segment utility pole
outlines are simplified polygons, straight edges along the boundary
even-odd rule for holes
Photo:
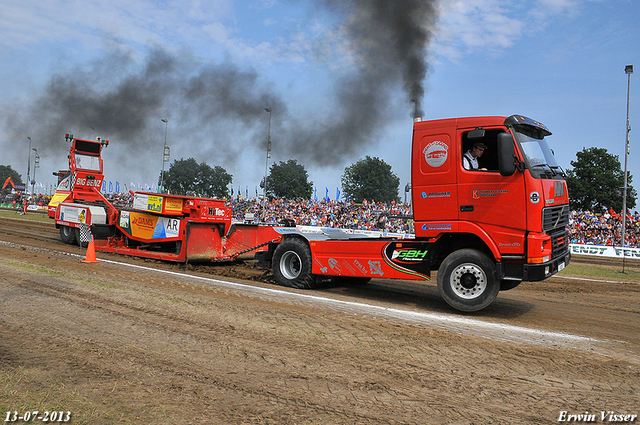
[[[625,257],[624,250],[626,243],[626,201],[627,197],[628,175],[627,169],[629,149],[629,138],[631,129],[629,119],[630,91],[630,77],[633,72],[633,65],[625,65],[625,71],[628,77],[627,97],[626,120],[626,126],[625,147],[624,176],[623,199],[623,218],[622,229],[621,244],[623,256],[623,268],[622,272],[624,273],[625,265]]]
[[[39,156],[36,148],[31,149],[34,151],[35,151],[34,164],[34,174],[32,182],[31,181],[32,187],[32,196],[34,196],[35,192],[35,188],[34,190],[36,179],[36,169],[39,168]]]
[[[165,162],[169,162],[169,156],[167,144],[167,135],[168,119],[162,117],[161,121],[165,123],[165,136],[163,154],[162,166],[161,177],[161,182],[159,190],[160,193],[164,193],[164,170]]]
[[[266,223],[266,201],[267,181],[268,165],[269,159],[271,155],[271,142],[270,133],[271,121],[272,109],[269,107],[263,109],[269,113],[268,135],[267,140],[267,146],[266,161],[265,170],[263,198],[263,219]]]
[[[26,182],[25,183],[25,197],[26,195],[27,188],[30,182],[30,153],[32,148],[31,145],[32,142],[31,137],[27,136],[27,138],[29,141],[28,161],[27,178]]]

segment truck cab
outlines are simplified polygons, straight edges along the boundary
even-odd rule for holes
[[[433,264],[441,264],[453,253],[462,250],[472,250],[481,253],[494,263],[496,276],[502,290],[512,289],[521,282],[542,280],[561,270],[570,260],[567,226],[569,218],[569,200],[564,176],[554,157],[546,138],[552,134],[544,124],[523,116],[513,115],[509,117],[474,117],[415,122],[412,149],[412,190],[416,238],[434,241]],[[475,145],[485,146],[484,152],[477,158],[478,169],[466,169],[463,157]],[[448,282],[442,291],[452,287],[461,295],[471,297],[474,292],[465,290],[465,286],[473,287],[473,282]],[[473,273],[460,272],[460,280],[473,277]]]

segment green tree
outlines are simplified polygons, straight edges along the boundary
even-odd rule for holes
[[[182,159],[176,160],[170,165],[169,170],[164,172],[164,178],[165,186],[170,193],[186,195],[192,193],[204,197],[215,197],[222,198],[229,195],[228,186],[232,181],[232,175],[228,174],[225,169],[219,166],[212,167],[204,162],[199,164],[194,158]]]
[[[24,185],[21,179],[21,175],[11,167],[11,165],[6,166],[4,165],[0,165],[0,187],[1,189],[7,179],[7,178],[11,177],[11,179],[15,185]],[[11,186],[9,183],[9,189]]]
[[[295,159],[289,159],[286,163],[281,161],[279,164],[274,163],[271,167],[267,180],[267,196],[279,198],[294,199],[300,198],[305,199],[309,199],[312,193],[313,183],[309,181],[309,177],[305,168],[302,164],[298,164]]]
[[[603,207],[621,211],[623,202],[622,191],[624,184],[624,174],[618,157],[609,153],[603,148],[590,147],[576,153],[577,161],[571,161],[572,169],[567,170],[566,180],[572,209],[577,209],[597,211]],[[627,208],[635,208],[635,193],[630,185],[633,176],[629,175],[628,179]]]
[[[367,156],[346,168],[341,178],[343,193],[355,202],[361,202],[365,199],[378,202],[384,202],[399,201],[398,192],[400,179],[391,171],[391,166],[384,161],[376,157]]]

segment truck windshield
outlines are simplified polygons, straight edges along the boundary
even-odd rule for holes
[[[99,157],[95,156],[86,155],[75,153],[75,164],[77,169],[81,169],[95,171],[101,172],[100,166],[100,162]]]
[[[530,171],[533,177],[543,179],[553,179],[564,178],[564,172],[558,164],[554,156],[552,151],[549,147],[545,138],[536,138],[516,130],[514,132],[525,158],[525,165]]]

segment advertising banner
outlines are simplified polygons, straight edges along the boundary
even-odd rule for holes
[[[622,258],[639,259],[640,261],[640,248],[627,248],[607,246],[595,245],[570,244],[570,250],[572,255],[584,255],[596,257],[617,258]]]

